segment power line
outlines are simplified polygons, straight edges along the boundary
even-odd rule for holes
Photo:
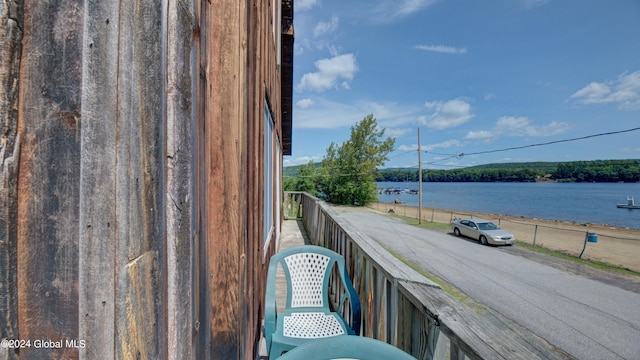
[[[508,148],[492,150],[470,153],[461,153],[457,156],[461,157],[471,155],[478,155],[499,152],[521,149],[535,147],[550,145],[559,143],[570,142],[592,138],[597,137],[612,135],[631,132],[640,130],[640,127],[625,130],[609,132],[590,135],[575,138],[560,140],[552,141],[548,142]]]
[[[407,151],[397,154],[388,157],[389,159],[405,155],[412,153],[416,152],[414,151],[416,150],[410,150],[412,151]]]
[[[640,130],[640,127],[638,127],[629,129],[595,134],[579,137],[553,141],[542,143],[513,147],[469,153],[449,154],[442,154],[426,151],[425,152],[430,154],[442,156],[448,156],[445,158],[436,160],[429,162],[422,162],[426,165],[432,165],[452,167],[463,167],[465,166],[460,166],[440,164],[437,163],[449,160],[453,158],[460,158],[471,155],[479,155],[500,152],[550,145],[560,143],[577,141],[597,137],[626,133]],[[329,174],[325,175],[319,175],[323,177],[339,177],[356,175],[357,174]],[[406,151],[389,157],[392,158],[406,155],[415,151],[414,149],[410,151]],[[371,173],[359,173],[358,175],[366,175]],[[285,176],[286,179],[294,176]],[[310,176],[297,176],[300,177],[312,177]],[[410,165],[409,168],[416,165]]]
[[[448,153],[450,154],[437,153],[430,151],[426,151],[425,149],[425,153],[432,154],[430,155],[447,156],[457,156],[460,154],[452,154]]]
[[[429,162],[424,163],[425,165],[436,164],[440,162],[446,161],[453,158],[457,158],[461,156],[457,154],[454,155],[452,155],[446,158],[436,160]]]

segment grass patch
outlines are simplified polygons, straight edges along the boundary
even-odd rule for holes
[[[597,261],[578,258],[578,257],[538,246],[534,246],[531,244],[520,242],[516,242],[515,245],[519,247],[524,248],[528,250],[552,256],[565,260],[592,267],[598,269],[616,272],[617,273],[634,276],[640,276],[640,273],[621,267]]]
[[[391,216],[402,220],[408,224],[420,227],[426,229],[450,229],[450,224],[448,223],[432,222],[424,220],[419,224],[417,219],[400,215],[394,214],[390,214]]]

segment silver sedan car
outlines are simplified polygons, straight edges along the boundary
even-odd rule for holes
[[[451,222],[451,226],[455,235],[458,236],[464,236],[479,240],[484,245],[490,244],[495,245],[512,245],[515,241],[515,236],[512,234],[502,229],[497,225],[487,220],[476,218],[471,219],[456,219]]]

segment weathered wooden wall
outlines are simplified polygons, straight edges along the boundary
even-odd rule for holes
[[[282,139],[281,74],[277,62],[277,32],[273,32],[274,1],[202,0],[62,0],[40,1],[8,0],[0,3],[0,176],[0,338],[62,341],[62,349],[0,349],[0,358],[199,358],[254,359],[260,327],[265,260],[274,250],[275,238],[265,248],[262,237],[264,120],[263,105],[267,95],[271,101],[278,136]],[[65,340],[78,340],[79,348],[68,347]]]
[[[5,1],[0,3],[0,48],[0,201],[0,339],[16,338],[18,334],[17,305],[17,185],[17,176],[20,151],[20,140],[17,134],[18,116],[19,74],[20,60],[22,45],[22,25],[23,21],[22,8],[11,3]]]
[[[205,316],[204,333],[200,334],[201,349],[206,349],[202,356],[217,358],[250,358],[254,356],[260,332],[261,307],[264,291],[265,260],[274,252],[275,238],[264,249],[262,235],[263,188],[264,108],[265,99],[269,97],[278,135],[281,137],[282,118],[280,105],[281,89],[280,72],[276,62],[278,30],[274,35],[273,18],[275,1],[241,1],[214,0],[201,8],[207,25],[201,27],[200,50],[200,108],[207,110],[198,121],[198,159],[205,161],[199,167],[198,201],[203,205],[198,207],[199,230],[207,236],[201,236],[199,261],[200,273],[207,276],[199,281],[201,294],[214,294],[200,297],[199,312]]]

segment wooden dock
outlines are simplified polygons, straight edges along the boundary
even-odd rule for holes
[[[616,204],[617,208],[634,209],[640,209],[640,204],[636,204],[633,197],[629,197],[628,199],[627,197],[627,203],[625,204]]]

